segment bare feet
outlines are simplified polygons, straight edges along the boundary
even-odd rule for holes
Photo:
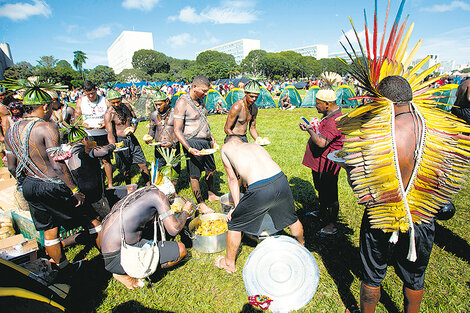
[[[203,202],[198,205],[198,211],[203,214],[205,214],[214,213],[215,211],[207,206],[204,202]]]
[[[211,202],[215,201],[219,201],[220,197],[215,194],[214,193],[209,191],[208,194],[208,200]]]
[[[131,290],[135,288],[140,288],[144,287],[145,284],[143,280],[141,279],[134,278],[127,275],[125,275],[113,274],[113,277],[117,280],[123,284],[129,289]]]
[[[226,260],[226,258],[222,256],[219,256],[215,259],[214,264],[215,266],[220,269],[224,269],[227,272],[231,274],[235,272],[237,270],[235,266],[231,266],[227,265]]]

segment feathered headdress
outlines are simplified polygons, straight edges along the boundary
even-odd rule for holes
[[[24,92],[23,97],[23,105],[41,105],[52,102],[52,98],[47,92],[47,90],[53,91],[54,90],[63,90],[68,87],[57,85],[52,82],[48,81],[41,81],[39,78],[31,80],[26,79],[22,79],[14,80],[8,78],[1,82],[10,92],[20,91],[20,90]]]
[[[320,77],[325,81],[326,85],[322,89],[318,91],[316,95],[316,99],[329,102],[333,102],[337,100],[336,94],[334,90],[334,86],[342,81],[342,77],[338,74],[334,72],[325,72],[320,75]]]
[[[87,134],[84,127],[82,123],[82,116],[81,116],[77,118],[73,124],[67,124],[66,122],[62,122],[65,126],[66,127],[60,129],[61,134],[62,133],[66,133],[67,135],[68,140],[70,144],[80,141],[84,138],[87,137]]]
[[[162,87],[168,84],[165,83],[160,86],[148,86],[147,89],[155,91],[155,93],[153,96],[153,100],[156,101],[165,101],[168,99],[167,95],[163,92],[161,90]]]
[[[364,10],[365,26],[365,46],[361,41],[352,21],[351,23],[359,48],[358,52],[346,36],[350,51],[343,46],[351,60],[349,72],[368,93],[355,99],[365,99],[366,103],[340,118],[337,125],[342,132],[349,137],[345,142],[344,150],[348,153],[346,164],[353,167],[350,173],[354,193],[358,199],[358,203],[366,205],[371,227],[381,229],[387,232],[394,232],[390,241],[395,243],[398,239],[398,231],[406,232],[410,229],[410,247],[408,259],[412,261],[416,260],[413,223],[430,223],[435,215],[460,189],[460,184],[464,182],[464,174],[469,171],[470,157],[470,138],[462,133],[470,133],[470,128],[460,120],[446,111],[436,108],[435,96],[429,86],[435,82],[439,77],[423,82],[424,78],[436,70],[439,64],[419,73],[420,69],[429,58],[425,58],[414,67],[408,68],[422,41],[419,41],[405,59],[405,54],[413,28],[413,23],[405,33],[405,28],[408,18],[400,25],[405,0],[402,0],[388,37],[386,38],[387,23],[390,1],[388,5],[383,35],[379,43],[377,20],[377,0],[375,4],[374,23],[372,38],[369,38],[367,18]],[[423,126],[416,151],[415,166],[410,180],[407,186],[403,185],[398,162],[396,142],[394,129],[395,125],[394,104],[376,90],[382,78],[396,74],[406,79],[411,87],[413,98],[411,104],[413,113]]]

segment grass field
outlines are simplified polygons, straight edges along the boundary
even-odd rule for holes
[[[339,180],[340,202],[339,233],[332,239],[318,239],[315,234],[322,226],[316,218],[305,216],[305,212],[317,209],[317,201],[312,182],[310,170],[301,164],[307,140],[307,134],[298,128],[299,116],[311,117],[318,115],[315,109],[297,109],[290,111],[271,110],[260,110],[257,125],[259,135],[269,137],[271,144],[266,149],[287,175],[296,203],[297,213],[304,227],[307,248],[315,258],[320,268],[320,284],[312,301],[298,312],[344,312],[345,307],[359,302],[360,268],[358,249],[359,231],[363,208],[358,206],[342,169]],[[242,276],[243,264],[255,246],[244,240],[237,262],[238,271],[232,275],[214,267],[213,262],[218,254],[203,254],[188,248],[190,255],[184,263],[176,268],[157,272],[152,278],[153,291],[150,287],[129,291],[104,271],[103,265],[96,249],[84,246],[77,246],[67,250],[68,259],[79,259],[86,255],[90,260],[74,283],[69,297],[72,311],[85,312],[256,312],[248,305]],[[470,312],[470,233],[467,228],[470,215],[468,209],[470,184],[466,184],[455,199],[457,213],[450,221],[438,222],[435,244],[427,271],[424,298],[420,312]],[[376,312],[402,312],[402,283],[390,267],[383,285],[382,298]],[[226,177],[220,158],[220,153],[216,153],[216,189],[221,194],[228,192]],[[226,115],[209,117],[213,135],[221,145],[225,136],[223,131]],[[177,187],[180,194],[192,197],[187,174],[184,168]],[[139,140],[147,131],[147,123],[140,123],[137,134]],[[142,144],[148,161],[153,161],[153,150]],[[189,245],[191,241],[184,235],[174,238]],[[212,202],[209,206],[221,212],[220,203]],[[138,173],[133,180],[138,181]]]

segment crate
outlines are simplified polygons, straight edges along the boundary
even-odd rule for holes
[[[44,231],[37,231],[31,218],[29,212],[21,212],[21,214],[12,211],[11,215],[14,222],[15,229],[19,231],[26,238],[31,239],[35,239],[40,245],[44,247]],[[76,228],[69,230],[67,230],[61,226],[59,235],[61,240],[73,235],[84,229],[82,227]]]

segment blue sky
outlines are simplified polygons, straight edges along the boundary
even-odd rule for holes
[[[330,52],[342,51],[339,42],[343,30],[350,34],[351,26],[348,19],[350,15],[357,29],[363,31],[363,8],[367,11],[369,24],[373,21],[373,0],[330,0],[253,1],[245,0],[190,1],[176,0],[129,0],[103,1],[81,0],[74,1],[60,0],[0,0],[0,42],[9,42],[14,62],[27,61],[34,65],[41,56],[51,55],[58,59],[64,59],[72,63],[74,50],[82,50],[89,56],[84,68],[93,68],[98,65],[107,65],[106,50],[123,30],[147,31],[153,33],[154,49],[176,58],[195,59],[195,53],[220,44],[244,38],[261,40],[261,50],[277,51],[314,44],[327,44]],[[417,56],[440,53],[440,60],[454,60],[459,64],[470,63],[470,0],[407,0],[403,13],[410,15],[409,21],[415,23],[411,45],[423,38],[423,44]],[[383,26],[388,0],[378,0],[379,12],[379,25]],[[391,11],[393,18],[399,5],[399,0],[391,0]]]

